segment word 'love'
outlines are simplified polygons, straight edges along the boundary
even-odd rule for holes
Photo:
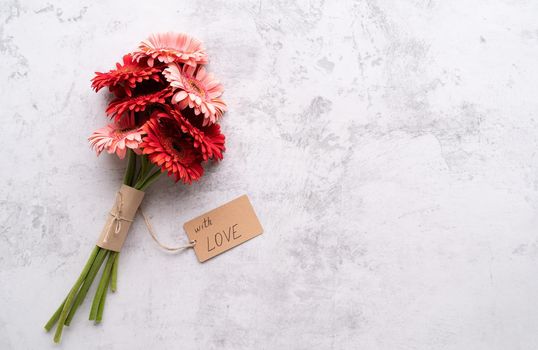
[[[241,234],[238,234],[236,230],[238,224],[234,224],[226,230],[222,230],[221,232],[216,232],[213,236],[210,242],[210,236],[207,236],[207,251],[209,252],[213,250],[217,247],[221,247],[225,243],[229,243],[234,240],[241,238]]]

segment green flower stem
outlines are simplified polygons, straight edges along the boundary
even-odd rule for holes
[[[71,309],[65,322],[65,325],[69,326],[78,308],[82,303],[86,296],[98,272],[101,267],[104,260],[106,256],[109,251],[101,248],[81,288],[77,295],[74,303]]]
[[[125,173],[123,183],[129,186],[131,186],[133,181],[134,174],[136,169],[136,160],[137,156],[132,149],[128,149],[128,164]]]
[[[107,277],[106,280],[104,290],[101,297],[98,308],[97,313],[95,320],[95,323],[100,323],[102,319],[103,312],[106,299],[108,286],[110,282],[112,276],[109,277],[111,278]],[[111,254],[109,259],[112,259],[114,262],[116,259],[116,255],[112,254]]]
[[[76,294],[84,281],[97,255],[100,250],[100,248],[96,246],[92,251],[89,258],[80,275],[68,294],[61,312],[60,315],[57,328],[54,337],[55,344],[60,342],[65,320],[66,320],[67,316],[72,304]]]
[[[141,191],[143,191],[159,178],[159,176],[163,173],[159,170],[156,170],[152,175],[148,176],[144,182],[135,186],[135,188]]]
[[[59,318],[62,310],[65,304],[65,302],[67,298],[65,298],[61,305],[60,305],[56,311],[44,327],[47,332],[49,332],[55,324],[56,322]]]
[[[142,172],[141,156],[136,155],[137,161],[137,167],[136,167],[130,184],[128,184],[129,186],[134,187],[134,184],[136,184],[140,177]]]
[[[60,342],[64,326],[69,326],[78,308],[83,301],[96,275],[100,269],[107,255],[109,256],[103,275],[98,288],[99,297],[97,306],[92,305],[92,312],[94,316],[101,320],[106,296],[106,290],[110,283],[112,291],[116,291],[119,253],[109,251],[96,246],[93,250],[81,273],[65,299],[48,321],[44,327],[47,332],[51,330],[58,321],[58,325],[54,337],[54,342],[58,343]],[[124,176],[123,183],[129,186],[133,186],[134,182],[140,180],[135,177],[138,156],[130,148],[128,151],[128,164]],[[140,160],[141,164],[139,177],[146,180],[149,162],[146,157],[142,156]],[[96,299],[94,299],[94,304],[96,303]]]
[[[109,251],[107,262],[101,277],[101,279],[92,303],[89,319],[91,320],[95,320],[97,315],[99,304],[101,300],[103,293],[106,293],[107,282],[110,277],[112,267],[114,259],[114,255]]]
[[[110,287],[111,285],[111,290],[112,292],[116,292],[117,288],[117,277],[118,271],[119,257],[120,253],[119,252],[115,252],[115,256],[113,265],[112,269],[111,282]]]
[[[140,174],[137,181],[133,187],[138,189],[144,182],[147,178],[148,174],[148,172],[146,169],[146,173],[140,173]]]
[[[147,157],[148,156],[143,155],[139,158],[141,158],[141,167],[139,176],[137,180],[137,181],[141,179],[143,174],[143,176],[146,176],[149,169],[148,168],[148,167],[152,167],[152,165],[149,161]]]

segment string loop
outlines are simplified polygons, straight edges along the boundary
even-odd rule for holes
[[[141,206],[140,208],[139,206],[139,210],[145,222],[148,231],[151,236],[156,243],[162,248],[170,252],[177,252],[185,249],[192,248],[196,245],[196,241],[190,241],[189,244],[184,245],[176,247],[170,247],[161,243],[158,239],[148,218],[144,213]]]

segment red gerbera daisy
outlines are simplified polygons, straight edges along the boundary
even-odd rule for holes
[[[105,87],[109,87],[109,91],[125,93],[128,97],[132,94],[131,90],[136,86],[136,83],[151,79],[158,81],[160,80],[159,75],[160,69],[155,67],[149,67],[142,61],[140,62],[134,61],[131,54],[123,55],[123,65],[120,63],[116,63],[116,69],[110,71],[106,73],[96,72],[96,76],[92,80],[92,86],[96,92]]]
[[[194,140],[194,147],[199,148],[202,153],[203,160],[213,159],[218,160],[222,160],[224,155],[221,153],[225,151],[225,136],[220,131],[220,126],[217,124],[212,124],[208,126],[196,126],[188,120],[188,118],[184,117],[182,113],[176,110],[170,109],[168,111],[179,123],[183,132],[190,134]]]
[[[147,108],[148,105],[157,104],[164,104],[166,98],[172,95],[172,91],[168,89],[164,89],[159,91],[151,93],[141,95],[133,97],[127,97],[114,100],[110,103],[106,110],[107,115],[116,119],[114,120],[119,120],[125,112],[130,111],[138,112],[143,111]]]
[[[169,176],[174,177],[177,183],[180,179],[185,183],[189,184],[198,179],[203,175],[203,168],[201,165],[201,158],[192,145],[183,136],[180,126],[176,120],[167,116],[162,116],[159,118],[152,118],[145,123],[144,129],[147,134],[140,145],[143,150],[143,154],[148,155],[148,159],[153,163],[161,167],[161,171],[166,171]]]

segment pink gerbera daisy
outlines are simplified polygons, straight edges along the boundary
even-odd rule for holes
[[[148,38],[140,43],[138,50],[133,53],[134,59],[138,60],[147,57],[147,62],[149,66],[153,66],[155,59],[164,63],[179,62],[194,66],[198,64],[204,64],[208,62],[208,57],[200,41],[183,33],[175,33],[169,32],[163,33],[153,34]]]
[[[95,131],[88,139],[91,147],[95,150],[98,156],[104,149],[110,154],[116,153],[120,159],[124,158],[126,154],[127,148],[137,151],[139,146],[142,141],[143,130],[140,128],[134,127],[134,117],[132,114],[129,118],[125,118],[119,122],[115,122]]]
[[[178,103],[181,110],[187,107],[193,108],[196,115],[204,114],[204,125],[215,123],[222,115],[227,107],[220,97],[223,92],[223,87],[214,77],[212,73],[207,73],[204,67],[189,66],[185,65],[181,68],[175,63],[171,63],[163,72],[167,80],[173,88],[177,89],[172,99],[172,103]]]

